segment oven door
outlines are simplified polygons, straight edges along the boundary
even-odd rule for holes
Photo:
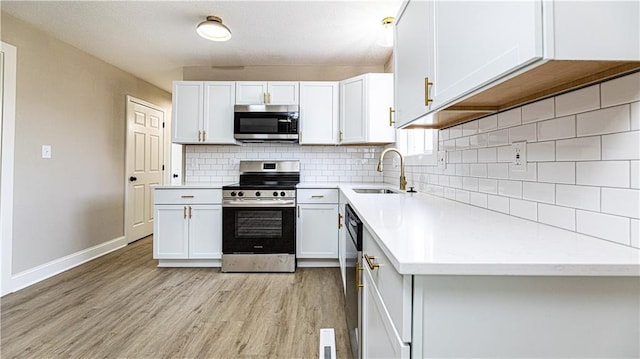
[[[223,254],[295,254],[295,207],[223,207]]]

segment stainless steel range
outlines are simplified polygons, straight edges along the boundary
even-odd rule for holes
[[[223,187],[223,243],[222,272],[294,272],[296,265],[295,255],[296,229],[295,225],[296,187],[300,179],[300,161],[241,161],[239,166],[240,172],[240,180],[238,184]]]

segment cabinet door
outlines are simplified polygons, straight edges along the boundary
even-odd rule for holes
[[[362,308],[362,358],[410,358],[410,349],[409,345],[401,341],[388,315],[381,297],[377,291],[374,284],[368,267],[364,265],[363,275]]]
[[[438,1],[434,2],[435,48],[435,78],[433,91],[434,107],[439,107],[510,72],[534,61],[542,57],[542,0],[523,0],[519,1]]]
[[[398,128],[426,114],[432,106],[427,100],[430,88],[426,82],[434,83],[433,32],[433,1],[417,1],[408,1],[396,21],[395,28],[396,34],[394,46],[395,104],[395,121]]]
[[[338,213],[336,204],[298,204],[297,232],[297,246],[296,250],[298,258],[325,258],[338,259],[338,231],[337,227]]]
[[[300,144],[338,144],[339,120],[339,88],[337,82],[300,82]]]
[[[273,105],[299,105],[299,82],[287,82],[281,81],[279,82],[269,82],[267,92],[267,103]]]
[[[173,109],[173,120],[172,142],[177,143],[198,143],[203,116],[203,82],[189,81],[175,81],[173,85],[172,103]]]
[[[354,143],[361,143],[365,142],[365,99],[366,79],[363,75],[341,82],[341,109],[340,116],[342,137],[340,142],[345,144]]]
[[[191,205],[189,208],[189,259],[217,259],[221,258],[222,244],[222,209],[221,205]]]
[[[367,84],[365,92],[365,101],[366,105],[365,120],[365,141],[371,143],[394,143],[396,130],[392,122],[393,96],[394,96],[393,83],[393,74],[389,73],[376,73],[367,75]]]
[[[351,240],[347,238],[347,233],[345,225],[345,211],[346,199],[344,195],[340,191],[340,201],[338,209],[339,217],[338,250],[339,266],[340,266],[343,289],[346,295],[346,256],[347,244],[346,240]]]
[[[203,143],[216,144],[235,144],[234,133],[234,122],[235,82],[204,82],[204,117],[202,130],[204,131],[203,136]]]
[[[236,95],[235,104],[265,104],[267,99],[266,97],[267,93],[267,82],[240,81],[236,83]]]
[[[187,259],[189,246],[188,241],[188,223],[187,214],[188,210],[186,205],[156,205],[155,208],[153,246],[154,259]]]

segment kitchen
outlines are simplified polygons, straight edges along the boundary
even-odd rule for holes
[[[538,101],[532,101],[515,111],[511,110],[440,130],[440,146],[449,152],[445,170],[440,170],[435,166],[418,166],[407,163],[407,180],[416,190],[469,203],[496,211],[547,224],[611,241],[626,243],[627,247],[637,247],[637,214],[631,209],[611,207],[619,188],[627,188],[631,205],[637,196],[637,155],[633,151],[633,143],[637,144],[637,97],[627,90],[637,83],[637,74]],[[35,210],[35,198],[47,199],[45,208],[65,208],[70,192],[63,197],[57,195],[55,189],[75,186],[81,191],[87,191],[86,182],[92,181],[98,185],[89,208],[70,208],[59,215],[67,221],[61,230],[45,213],[32,213],[54,237],[59,232],[69,237],[70,228],[77,228],[72,236],[87,237],[87,233],[99,233],[87,243],[72,243],[56,238],[56,246],[35,241],[37,228],[20,225],[14,229],[14,253],[27,253],[41,245],[48,250],[32,258],[17,258],[13,272],[36,278],[39,265],[108,241],[121,235],[122,209],[122,178],[126,178],[121,161],[113,161],[111,157],[123,158],[123,124],[113,125],[110,119],[102,122],[100,130],[110,134],[109,140],[98,144],[89,136],[68,138],[67,143],[78,146],[101,148],[99,167],[94,158],[83,159],[88,173],[75,170],[70,163],[63,168],[84,181],[70,180],[69,174],[56,176],[51,162],[41,161],[30,168],[16,167],[16,188],[37,188],[39,192],[27,195],[24,189],[16,192],[16,224],[27,223],[26,210]],[[393,154],[387,154],[383,175],[374,170],[383,146],[306,146],[268,143],[236,145],[188,145],[185,149],[185,182],[237,182],[239,159],[298,159],[302,162],[301,179],[302,183],[371,182],[397,189],[400,176],[398,158]],[[37,88],[27,88],[48,70],[47,65],[35,58],[46,58],[43,48],[64,57],[77,50],[61,45],[14,18],[6,17],[3,12],[3,37],[22,43],[33,71],[19,73],[24,80],[18,88],[18,119],[36,117],[42,109],[34,104],[27,113],[19,104],[34,93],[43,96]],[[598,150],[598,159],[620,159],[619,155],[607,151],[604,144],[620,135],[621,143],[631,141],[631,150],[624,153],[624,163],[629,181],[621,185],[610,179],[582,179],[581,173],[600,173],[600,162],[592,160],[593,146],[586,146],[587,154],[572,154],[567,148],[576,144],[567,140],[601,141],[603,148]],[[123,96],[129,94],[167,105],[171,97],[125,76],[121,72],[109,69],[107,74],[93,75],[54,62],[61,83],[82,99],[83,89],[66,77],[81,75],[84,81],[101,81],[103,77],[122,79],[125,89],[116,90]],[[534,144],[532,151],[528,146],[528,172],[510,174],[506,159],[508,143],[503,139],[512,133]],[[46,134],[56,132],[46,123],[35,122],[39,127],[24,127],[18,120],[17,133],[33,133],[36,137],[25,149],[17,153],[16,166],[34,156],[33,149],[53,139]],[[628,115],[617,113],[612,118],[627,120],[627,127],[602,130],[591,116],[581,114],[601,109],[627,109]],[[64,103],[73,108],[73,99],[55,95],[56,83],[46,83],[47,101]],[[179,78],[186,81],[208,80],[199,69],[187,67]],[[101,106],[116,115],[122,112],[124,99],[107,94],[111,102]],[[578,131],[559,137],[552,137],[568,128],[565,116],[578,123]],[[79,120],[69,124],[69,130],[91,132],[94,128]],[[54,181],[60,176],[65,182],[54,182],[49,192],[41,192],[50,185],[41,181],[43,172]],[[53,147],[53,160],[58,154],[67,158],[59,138]],[[380,66],[361,72],[389,72],[393,65],[390,60],[384,67]],[[602,218],[612,219],[604,227],[615,229],[609,233],[601,233]],[[602,207],[603,216],[594,216],[593,201]],[[344,80],[358,74],[342,74],[333,80]],[[228,81],[256,79],[256,78],[214,78]],[[91,108],[80,107],[81,112],[93,117]],[[27,36],[39,46],[30,45],[19,36]],[[473,141],[487,141],[485,146],[472,147]],[[89,58],[90,65],[102,68],[103,64]],[[568,165],[575,169],[573,176],[563,167]],[[602,188],[597,195],[588,190],[594,187]],[[600,98],[596,107],[587,99]],[[292,80],[283,76],[265,80]],[[626,230],[614,225],[622,222],[626,224]],[[495,145],[487,146],[495,134]],[[532,212],[532,202],[539,209]],[[63,216],[70,211],[71,220]],[[589,193],[575,194],[580,189]],[[77,226],[78,218],[86,218]],[[113,212],[114,201],[119,209]],[[588,126],[581,132],[580,125]],[[554,161],[562,154],[563,160]],[[605,172],[619,170],[606,168]],[[533,170],[537,177],[531,180]],[[349,197],[352,202],[362,201]],[[335,169],[335,165],[348,167]]]

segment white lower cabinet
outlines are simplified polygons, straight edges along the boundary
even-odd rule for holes
[[[153,254],[154,259],[159,259],[159,266],[219,266],[222,252],[222,221],[221,190],[203,189],[190,189],[192,190],[159,188],[155,190]]]
[[[319,265],[324,262],[325,266],[329,262],[333,265],[337,265],[338,253],[338,189],[299,189],[297,192],[298,206],[297,211],[297,235],[296,256],[298,260],[298,265],[305,266],[306,259],[314,259],[321,260],[315,263]],[[310,261],[306,261],[306,263],[313,263]]]

